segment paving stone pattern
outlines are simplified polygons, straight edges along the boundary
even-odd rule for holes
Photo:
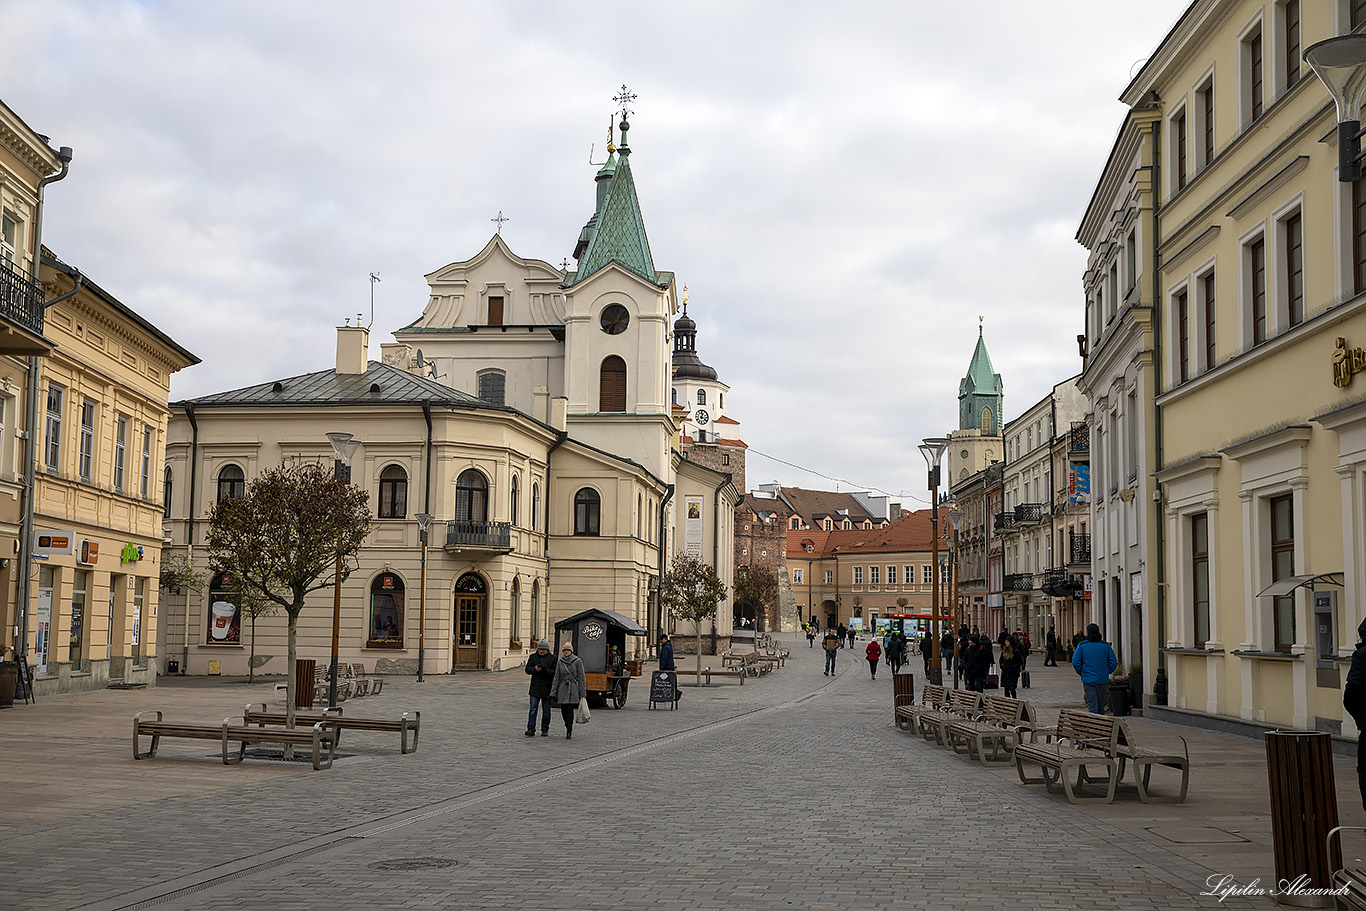
[[[168,719],[215,721],[269,695],[269,688],[206,680],[173,681],[154,690],[56,697],[1,713],[9,801],[0,826],[3,906],[23,909],[242,908],[749,909],[1197,908],[1221,904],[1200,894],[1212,872],[1272,880],[1265,778],[1260,742],[1135,719],[1135,731],[1159,741],[1188,736],[1197,768],[1186,805],[1143,806],[1130,788],[1110,807],[1073,808],[1060,796],[1020,785],[1011,766],[988,770],[891,727],[889,678],[870,681],[866,662],[841,652],[837,677],[822,677],[823,655],[795,638],[792,662],[761,680],[686,690],[679,711],[649,710],[639,680],[624,711],[603,708],[567,742],[557,713],[550,737],[524,738],[526,676],[516,673],[389,679],[382,694],[344,704],[348,714],[384,716],[419,708],[424,716],[419,752],[400,756],[397,736],[346,732],[341,749],[354,755],[319,773],[304,765],[257,761],[224,768],[208,742],[164,740],[157,760],[135,762],[130,754],[132,713],[162,707]],[[1080,697],[1072,670],[1032,668],[1036,688],[1022,693],[1048,714]],[[1180,828],[1197,842],[1181,846],[1149,830]],[[1197,843],[1202,829],[1228,840],[1238,830],[1239,845]],[[1223,907],[1274,907],[1269,899],[1229,899]],[[1338,782],[1354,783],[1350,764],[1339,764]],[[1197,756],[1227,764],[1211,775]]]

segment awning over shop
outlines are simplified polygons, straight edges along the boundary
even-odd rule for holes
[[[1262,591],[1258,593],[1256,597],[1281,597],[1289,595],[1299,588],[1304,587],[1312,591],[1318,585],[1329,585],[1341,587],[1344,585],[1344,572],[1329,572],[1331,573],[1293,575],[1273,583]]]

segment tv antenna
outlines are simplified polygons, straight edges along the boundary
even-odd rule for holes
[[[375,285],[381,281],[378,271],[369,273],[370,289],[371,317],[369,326],[372,326],[374,321],[374,301]]]

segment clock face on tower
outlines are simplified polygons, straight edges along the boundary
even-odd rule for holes
[[[628,310],[620,304],[611,304],[603,310],[600,319],[600,324],[603,331],[609,334],[614,335],[624,332],[629,325],[630,319]]]
[[[709,413],[704,409],[698,409],[694,414],[693,421],[699,425],[706,425],[709,421]]]

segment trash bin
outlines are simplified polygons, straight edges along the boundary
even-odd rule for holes
[[[316,671],[316,660],[310,659],[296,659],[295,684],[295,707],[308,709],[314,707],[314,683]]]
[[[1326,842],[1329,831],[1339,825],[1330,734],[1325,733],[1294,731],[1270,731],[1265,734],[1266,743],[1276,876],[1277,882],[1290,882],[1307,875],[1310,889],[1331,889],[1333,872],[1342,867],[1340,842],[1329,852]],[[1307,907],[1333,907],[1332,896],[1297,895],[1292,893],[1276,897],[1279,903]]]
[[[1111,710],[1113,715],[1122,717],[1131,715],[1130,696],[1131,692],[1127,685],[1111,685],[1108,689]]]
[[[897,721],[895,710],[903,706],[912,706],[914,702],[914,677],[910,674],[892,674],[894,701],[894,715],[893,722]]]

